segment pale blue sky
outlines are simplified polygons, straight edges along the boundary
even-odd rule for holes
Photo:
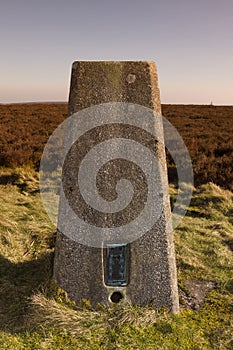
[[[0,102],[51,101],[67,101],[69,88],[71,64],[76,60],[151,60],[157,62],[162,103],[190,103],[209,104],[211,100],[216,104],[233,104],[233,0],[143,0],[120,0],[116,1],[96,0],[62,0],[53,1],[49,0],[9,0],[0,2],[0,33],[1,41],[0,72]]]

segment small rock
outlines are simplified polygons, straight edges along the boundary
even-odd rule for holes
[[[217,288],[217,283],[214,281],[189,280],[188,280],[187,279],[184,283],[185,288],[187,289],[188,293],[187,293],[180,289],[179,292],[180,297],[184,304],[184,307],[194,310],[198,310],[201,308],[205,301],[206,294],[212,290]]]

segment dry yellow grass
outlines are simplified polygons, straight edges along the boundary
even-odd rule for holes
[[[207,294],[205,304],[198,312],[182,307],[180,315],[172,315],[166,310],[156,311],[149,307],[137,307],[129,304],[108,308],[101,306],[96,310],[91,308],[88,301],[84,301],[83,306],[78,308],[56,287],[51,283],[55,228],[50,222],[43,208],[38,190],[38,175],[27,167],[23,169],[1,169],[0,177],[9,183],[0,185],[0,234],[0,349],[4,350],[79,349],[99,349],[103,350],[120,349],[219,349],[231,349],[233,345],[231,334],[233,330],[232,318],[233,266],[232,250],[233,230],[232,224],[233,202],[233,194],[210,183],[195,190],[191,205],[186,216],[175,232],[175,244],[177,255],[178,276],[180,289],[187,293],[183,284],[188,278],[216,282],[218,288]],[[175,189],[171,187],[171,194],[175,198]]]

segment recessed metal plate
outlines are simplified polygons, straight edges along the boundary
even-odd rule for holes
[[[106,251],[106,266],[105,281],[106,285],[113,286],[125,286],[127,283],[127,253],[128,249],[127,245],[120,245],[114,244],[116,245],[111,245],[107,246]]]

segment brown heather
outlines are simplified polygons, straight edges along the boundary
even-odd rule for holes
[[[190,153],[194,169],[195,185],[203,184],[210,181],[227,189],[233,189],[233,110],[233,106],[193,105],[162,105],[162,110],[163,114],[177,129],[180,133]],[[54,103],[48,104],[36,103],[34,104],[18,104],[0,105],[0,165],[9,167],[28,164],[38,169],[44,146],[54,129],[65,119],[67,112],[67,103]],[[169,177],[171,182],[176,182],[176,170],[168,154],[169,172]]]

